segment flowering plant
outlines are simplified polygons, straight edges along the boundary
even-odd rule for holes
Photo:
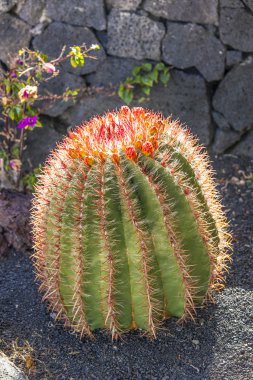
[[[0,108],[1,112],[0,119],[0,187],[9,187],[18,189],[22,188],[21,178],[23,159],[23,152],[25,148],[26,133],[33,130],[37,127],[42,127],[39,117],[41,111],[39,107],[39,101],[43,101],[43,109],[45,109],[45,100],[50,102],[59,100],[66,101],[70,99],[76,99],[81,93],[81,89],[72,90],[68,89],[62,94],[49,94],[45,96],[40,95],[40,84],[49,80],[59,75],[60,71],[60,65],[65,61],[69,60],[72,67],[83,66],[86,58],[96,59],[96,57],[90,55],[92,50],[100,49],[99,45],[91,45],[88,49],[84,44],[80,46],[73,46],[67,52],[65,46],[57,58],[49,60],[48,56],[39,52],[26,48],[19,51],[17,59],[12,63],[8,69],[0,68]]]

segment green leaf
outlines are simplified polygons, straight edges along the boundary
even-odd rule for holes
[[[72,67],[76,68],[78,66],[83,66],[84,64],[84,57],[82,53],[81,52],[79,47],[73,47],[72,50],[73,54],[70,59],[70,64],[71,62]]]
[[[44,62],[48,62],[49,57],[48,56],[48,55],[38,52],[36,52],[36,55],[40,57]]]
[[[0,158],[7,158],[7,156],[8,156],[6,152],[2,150],[0,150]]]
[[[133,84],[137,84],[141,85],[142,83],[142,78],[144,78],[140,75],[138,75],[136,76],[130,79],[133,79],[128,83]]]
[[[68,89],[62,94],[67,97],[68,96],[77,96],[80,91],[80,89],[70,90],[72,89]]]
[[[37,119],[37,121],[34,127],[42,127],[42,123]]]
[[[128,106],[132,101],[133,99],[133,90],[129,89],[125,89],[124,93],[124,97],[123,99]]]
[[[75,56],[71,56],[70,61],[71,66],[74,68],[76,68],[78,66],[78,62],[76,62],[76,57]]]
[[[9,80],[7,79],[5,79],[5,81],[4,79],[2,83],[5,85],[5,90],[7,94],[11,92],[11,85]]]
[[[63,94],[63,99],[64,101],[68,101],[70,97],[73,98],[77,96],[80,91],[80,90],[81,89],[77,88],[73,90],[72,90],[68,88],[67,88],[65,92]]]
[[[19,159],[20,151],[20,147],[18,145],[14,145],[11,151],[11,155],[13,159]]]
[[[131,89],[126,89],[122,83],[119,87],[118,92],[119,97],[127,104],[130,104],[133,99],[133,90]]]
[[[23,109],[19,106],[18,105],[13,107],[9,110],[8,115],[11,119],[12,120],[19,122],[22,118],[23,114]]]
[[[138,101],[139,103],[143,103],[146,102],[147,99],[145,97],[141,97]]]
[[[153,80],[148,76],[143,76],[141,82],[142,85],[152,87],[153,85]]]
[[[20,91],[21,89],[25,87],[25,83],[21,82],[14,82],[12,87],[13,91]]]
[[[141,69],[145,71],[150,72],[152,69],[152,64],[150,63],[145,63],[141,65]]]
[[[123,99],[125,88],[123,84],[120,84],[118,90],[118,96],[122,99]]]
[[[149,76],[156,84],[158,81],[158,70],[154,69],[149,75]]]
[[[34,188],[37,182],[38,178],[42,171],[42,167],[40,164],[39,167],[35,168],[33,171],[22,176],[22,182],[26,189],[32,192],[34,191]]]
[[[151,88],[147,86],[146,86],[142,88],[143,93],[146,95],[150,95]]]
[[[23,115],[23,111],[22,107],[18,106],[16,106],[15,109],[17,117],[18,120],[16,121],[20,121],[22,119]]]
[[[127,77],[124,83],[127,84],[132,84],[136,83],[136,78],[138,77],[134,78],[136,77]]]
[[[27,116],[33,116],[37,114],[39,112],[34,109],[32,108],[31,107],[28,103],[26,106],[26,112]]]
[[[38,73],[37,71],[35,75],[38,80],[40,80],[42,77],[42,72],[38,71]]]
[[[34,127],[28,126],[26,126],[25,129],[27,131],[33,131],[33,130],[35,126]]]
[[[33,77],[29,76],[27,79],[27,84],[29,85],[33,84],[31,82],[33,81]]]
[[[159,70],[157,71],[162,71],[165,67],[164,63],[160,62],[161,63],[157,63],[155,67],[155,69]]]
[[[72,55],[79,55],[81,52],[81,48],[78,46],[74,46],[70,48],[72,53],[74,54]]]
[[[165,70],[161,73],[160,74],[160,80],[164,85],[168,85],[167,84],[170,79],[170,74],[168,70],[167,71]]]
[[[132,74],[135,76],[140,73],[141,69],[141,66],[136,66],[134,69],[133,67]]]
[[[78,57],[78,65],[83,66],[85,62],[84,57],[85,56],[81,55],[79,56]]]

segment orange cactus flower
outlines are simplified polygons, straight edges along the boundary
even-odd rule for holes
[[[152,142],[147,141],[143,143],[142,146],[142,151],[144,154],[148,156],[152,154],[154,150],[154,148],[152,144],[150,143]]]
[[[128,158],[132,160],[135,160],[137,156],[137,153],[134,147],[135,146],[130,145],[132,146],[127,146],[125,150],[125,153],[127,157]]]

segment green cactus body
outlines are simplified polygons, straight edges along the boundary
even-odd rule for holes
[[[144,109],[123,107],[117,112],[111,112],[102,117],[96,117],[69,134],[48,159],[36,190],[33,208],[34,263],[41,290],[51,310],[55,310],[57,317],[82,335],[92,335],[93,329],[104,328],[110,330],[113,338],[119,337],[120,333],[132,329],[140,328],[155,336],[157,328],[164,319],[174,315],[182,320],[189,318],[194,319],[196,306],[211,296],[213,291],[222,288],[226,264],[229,259],[230,236],[227,230],[227,224],[212,177],[212,171],[206,154],[191,135],[176,122]]]

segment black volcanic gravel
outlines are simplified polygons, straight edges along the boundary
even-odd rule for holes
[[[34,351],[32,368],[27,371],[29,379],[62,379],[66,380],[93,379],[118,379],[183,380],[187,379],[200,380],[210,379],[217,380],[253,380],[253,175],[253,163],[248,159],[237,158],[232,155],[214,159],[220,189],[231,220],[234,239],[234,254],[230,272],[227,278],[227,288],[216,296],[216,304],[199,310],[196,324],[189,322],[183,327],[176,324],[175,318],[166,322],[166,330],[159,332],[157,341],[151,341],[136,332],[125,335],[121,341],[112,342],[105,332],[97,331],[95,340],[86,339],[81,342],[76,336],[63,329],[60,323],[56,324],[42,303],[35,284],[33,270],[28,254],[12,253],[0,261],[0,347],[7,355],[11,353],[11,345],[18,337],[20,346],[27,340]]]

